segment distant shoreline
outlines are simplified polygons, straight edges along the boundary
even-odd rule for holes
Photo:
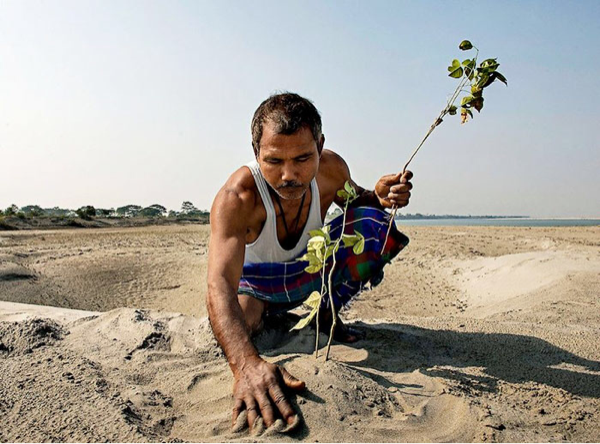
[[[522,216],[516,215],[500,216],[490,215],[478,216],[446,215],[423,215],[417,214],[415,215],[410,214],[406,215],[396,215],[395,220],[426,220],[449,219],[527,219],[532,218],[529,216]]]

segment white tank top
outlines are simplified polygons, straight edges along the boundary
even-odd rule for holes
[[[277,228],[276,213],[273,202],[268,190],[268,186],[263,176],[257,161],[256,160],[246,165],[251,171],[266,210],[266,220],[260,234],[254,242],[245,246],[245,253],[244,264],[255,263],[283,262],[290,261],[298,257],[302,251],[306,248],[309,237],[308,231],[323,227],[322,226],[319,191],[316,178],[311,181],[311,188],[312,198],[309,210],[308,219],[301,236],[297,244],[293,249],[289,250],[284,249],[280,244],[277,235]]]

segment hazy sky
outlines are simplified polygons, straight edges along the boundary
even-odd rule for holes
[[[510,86],[495,84],[486,91],[485,109],[464,127],[457,117],[448,118],[434,133],[410,167],[415,174],[412,200],[405,212],[469,214],[518,214],[545,217],[600,217],[600,1],[405,2],[401,1],[237,1],[0,1],[0,206],[37,204],[73,208],[88,204],[98,207],[159,203],[177,210],[183,200],[191,200],[200,208],[209,208],[215,194],[233,170],[253,159],[249,126],[254,109],[272,92],[291,90],[312,99],[322,114],[327,146],[345,157],[358,184],[371,189],[381,175],[400,170],[454,89],[456,81],[447,76],[446,67],[453,58],[466,58],[456,45],[463,39],[470,39],[481,51],[480,57],[497,57]]]

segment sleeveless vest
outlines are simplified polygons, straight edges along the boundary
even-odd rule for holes
[[[297,245],[293,249],[289,250],[284,249],[280,244],[277,235],[277,228],[276,213],[273,202],[268,190],[269,185],[265,181],[257,161],[256,160],[246,165],[251,171],[266,210],[266,220],[260,234],[254,242],[245,246],[245,255],[244,264],[257,263],[285,262],[290,261],[298,257],[306,247],[309,237],[309,231],[322,227],[319,190],[315,177],[310,183],[312,197],[308,215],[308,219]]]

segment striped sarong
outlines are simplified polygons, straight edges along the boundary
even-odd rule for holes
[[[364,251],[359,255],[355,255],[351,247],[344,247],[342,243],[336,255],[336,264],[332,278],[333,298],[336,310],[348,304],[351,299],[362,291],[367,284],[375,285],[381,281],[384,266],[390,262],[408,243],[409,239],[397,230],[393,223],[385,248],[382,250],[388,227],[390,215],[382,210],[369,207],[348,208],[344,233],[353,235],[356,230],[365,237]],[[248,264],[244,265],[238,292],[267,302],[267,312],[273,312],[290,309],[300,305],[314,291],[321,291],[321,273],[309,273],[304,270],[309,262],[296,260],[288,262]],[[332,240],[338,239],[341,233],[343,214],[330,221],[330,235]],[[329,297],[322,299],[322,306],[329,307]],[[331,257],[326,272],[327,278],[332,261]],[[305,255],[305,249],[298,257]]]

